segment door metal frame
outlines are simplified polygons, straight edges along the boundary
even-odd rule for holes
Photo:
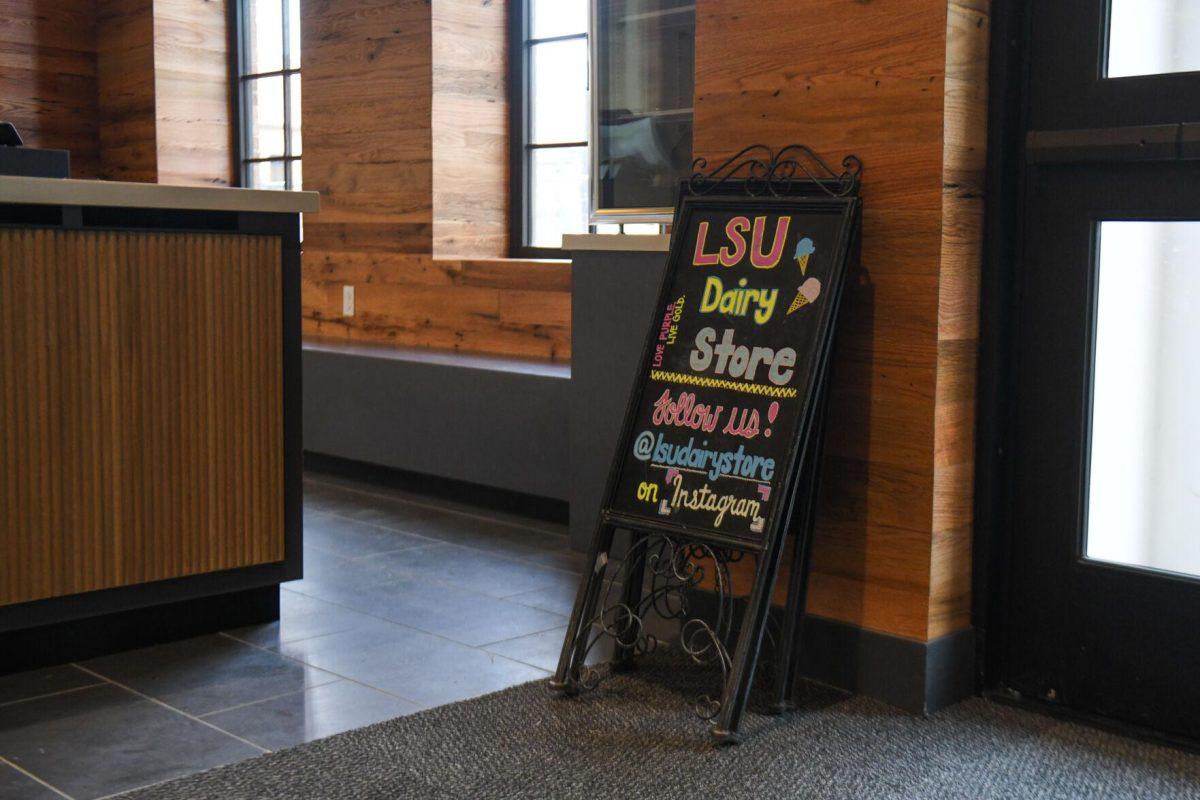
[[[976,689],[984,695],[1125,734],[1200,751],[1200,742],[1019,695],[1006,688],[1002,642],[1012,621],[1006,604],[1013,556],[1012,515],[1012,454],[1020,300],[1017,281],[1027,234],[1023,214],[1029,172],[1040,164],[1099,161],[1112,162],[1195,159],[1200,151],[1200,126],[1169,117],[1173,109],[1200,108],[1200,84],[1194,73],[1154,78],[1100,79],[1102,63],[1086,74],[1077,52],[1065,54],[1057,66],[1077,97],[1057,111],[1057,118],[1036,120],[1047,129],[1027,134],[1033,126],[1030,55],[1037,36],[1047,35],[1045,27],[1034,29],[1034,0],[993,3],[989,81],[988,148],[977,395],[972,618],[977,640]],[[1173,99],[1161,106],[1161,113],[1133,125],[1129,104],[1102,119],[1080,115],[1081,103],[1094,101],[1097,91],[1128,97],[1145,90],[1148,80],[1160,82],[1154,96],[1170,91]],[[1088,560],[1087,567],[1145,574],[1144,570]],[[1105,9],[1107,0],[1090,0]]]

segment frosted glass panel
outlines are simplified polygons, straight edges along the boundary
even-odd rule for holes
[[[1086,555],[1092,559],[1200,576],[1200,259],[1200,222],[1142,222],[1108,221],[1101,223]]]
[[[531,221],[530,246],[554,248],[560,247],[563,233],[582,233],[587,230],[588,198],[587,147],[563,147],[532,150],[531,167]]]
[[[532,0],[531,13],[531,38],[542,38],[584,33],[588,31],[588,0]]]
[[[1200,0],[1111,0],[1110,14],[1107,77],[1113,78],[1200,70]]]
[[[532,45],[530,53],[532,122],[530,142],[538,144],[588,141],[588,81],[587,42],[581,38]]]

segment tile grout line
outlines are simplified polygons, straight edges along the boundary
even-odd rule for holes
[[[312,686],[306,686],[301,689],[285,692],[255,700],[237,704],[227,707],[217,709],[197,716],[202,720],[212,716],[240,709],[260,703],[264,703],[293,695],[305,693],[311,689],[333,685],[343,679],[335,673],[328,673],[336,676],[334,680]],[[241,644],[241,640],[233,639]]]
[[[529,633],[490,642],[479,646],[482,650],[501,644],[514,641],[531,636],[535,636],[562,628],[567,626],[561,624],[553,627],[535,631]],[[507,658],[510,656],[503,656]]]
[[[410,574],[401,574],[387,573],[383,575],[384,580],[377,584],[373,583],[367,585],[365,589],[388,588],[391,584],[401,582],[414,582],[420,584],[423,588],[444,589],[473,594],[487,601],[513,602],[515,605],[538,610],[558,616],[569,616],[553,610],[509,600],[509,598],[528,593],[553,589],[553,584],[540,585],[504,596],[499,596],[485,593],[474,588],[475,583],[457,582],[436,577],[431,577],[422,572],[410,571]],[[281,590],[289,591],[305,597],[341,607],[352,611],[433,635],[441,635],[359,609],[304,590],[293,585],[305,582],[308,578],[297,579],[280,585]],[[314,586],[322,582],[318,579],[313,579]],[[465,644],[449,637],[443,637],[449,640]]]
[[[130,793],[144,790],[153,787],[168,783],[175,780],[180,780],[192,777],[201,773],[194,772],[166,778],[126,789],[122,789],[116,792],[93,799],[94,800],[111,800]]]
[[[72,796],[4,757],[0,755],[0,764],[6,764],[18,772],[59,795],[67,800],[75,800]]]
[[[578,574],[575,570],[567,569],[543,562],[535,562],[523,559],[516,556],[485,549],[471,545],[421,534],[393,525],[373,523],[333,512],[319,511],[313,513],[340,520],[352,522],[428,540],[428,543],[385,552],[396,552],[434,545],[447,545],[459,547],[507,561],[568,574]],[[344,560],[356,560],[363,557],[350,558],[342,556],[318,545],[309,545],[325,553],[330,553]],[[537,555],[560,552],[559,550],[548,548],[532,548],[539,552],[530,555]],[[478,516],[482,520],[495,521],[490,518]],[[563,550],[570,553],[575,552],[568,547]]]
[[[399,694],[372,685],[337,672],[312,665],[307,662],[281,652],[272,650],[255,643],[243,640],[228,632],[220,632],[218,635],[224,636],[232,640],[277,656],[304,666],[311,669],[316,669],[338,677],[340,679],[403,701],[418,707],[422,711],[430,707],[425,704]],[[345,630],[322,635],[325,636],[335,635],[339,633],[344,633]],[[301,691],[309,691],[307,687]],[[319,636],[310,638],[322,638]],[[423,633],[421,630],[416,632]]]
[[[315,599],[328,604],[337,606],[340,608],[346,609],[368,617],[395,625],[420,634],[434,637],[461,646],[478,650],[482,650],[481,646],[468,644],[452,638],[448,636],[414,627],[405,623],[396,621],[388,618],[375,615],[350,606],[315,595],[306,593],[299,589],[289,587],[287,590],[300,594],[310,599]],[[450,588],[462,588],[449,584],[435,584],[437,585]],[[554,614],[557,616],[563,616],[553,612],[546,611],[544,612]],[[489,596],[484,596],[490,599],[498,600],[501,598],[493,598]],[[524,606],[528,608],[534,608],[530,606]],[[309,637],[313,639],[318,637]],[[490,653],[488,655],[497,655]],[[307,664],[308,662],[299,662]],[[335,675],[340,673],[331,673]],[[340,631],[335,633],[342,633]]]
[[[22,703],[49,698],[94,688],[108,684],[107,680],[102,680],[95,683],[91,683],[86,685],[73,687],[53,692],[46,693],[0,703],[0,708],[4,708]]]
[[[420,629],[407,624],[383,617],[315,595],[306,593],[298,589],[285,586],[281,588],[321,602],[354,612],[419,634],[433,637],[463,647],[479,651],[493,658],[499,658],[528,666],[523,662],[485,650],[483,646],[468,644],[444,635]],[[238,638],[229,632],[222,632],[218,634],[297,662],[314,669],[324,669],[313,665],[307,662]],[[397,694],[358,681],[331,670],[322,670],[329,673],[360,684],[369,688],[384,692],[400,699],[415,703],[425,709],[426,705]],[[344,633],[349,631],[336,631],[331,633],[307,638],[319,638]],[[545,611],[558,616],[563,616],[553,612]],[[294,640],[298,642],[304,640]]]
[[[382,553],[398,552],[402,550],[442,543],[441,541],[425,535],[403,530],[389,526],[375,524],[337,515],[327,514],[323,512],[317,512],[324,516],[332,517],[337,520],[348,521],[370,526],[389,533],[395,533],[421,540],[412,544],[380,552]],[[365,556],[348,557],[341,555],[336,551],[325,546],[308,541],[306,536],[305,545],[315,548],[323,553],[330,554],[348,560]]]
[[[493,551],[451,540],[441,539],[418,533],[393,525],[376,523],[358,519],[334,512],[324,511],[311,512],[319,515],[370,526],[376,528],[428,540],[427,544],[416,545],[406,548],[398,548],[385,553],[390,553],[434,545],[448,545],[462,548],[511,562],[567,574],[577,575],[579,571],[542,562],[531,561],[517,556]],[[530,547],[538,552],[529,555],[533,556],[561,552],[574,553],[568,546],[562,550],[547,548],[534,548]],[[344,560],[351,561],[366,557],[345,557],[319,545],[306,544],[326,553],[332,554]],[[490,518],[474,515],[464,515],[488,521],[498,522]]]
[[[552,535],[568,538],[568,536],[537,525],[524,525],[471,512],[454,509],[439,505],[404,499],[395,496],[360,488],[347,486],[306,475],[305,480],[321,485],[349,492],[356,493],[422,508],[454,514],[467,517],[492,521],[499,524],[520,529],[533,529]]]
[[[272,752],[272,751],[246,739],[223,729],[201,718],[174,707],[160,700],[100,674],[73,661],[71,665],[94,676],[106,680],[112,685],[136,695],[172,712],[194,721],[252,747],[264,754]]]

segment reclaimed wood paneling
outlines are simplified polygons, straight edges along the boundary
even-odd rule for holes
[[[29,146],[71,150],[73,176],[98,177],[100,164],[97,76],[96,8],[94,0],[0,0],[0,120],[13,122]]]
[[[101,177],[111,180],[157,182],[158,160],[156,135],[155,60],[153,10],[153,0],[97,0],[98,86],[100,122]]]
[[[983,240],[986,151],[988,50],[990,38],[990,0],[951,0],[948,5],[943,164],[943,213],[938,317],[937,398],[935,412],[934,501],[929,638],[970,626],[970,589],[973,510],[976,370],[978,348],[979,300]]]
[[[441,257],[503,257],[508,255],[509,178],[507,76],[507,3],[502,0],[437,0],[432,5],[433,54],[432,81],[434,255]]]
[[[982,226],[980,181],[985,144],[981,102],[986,102],[987,1],[908,0],[888,4],[814,0],[698,0],[694,153],[714,161],[748,144],[804,142],[834,163],[848,152],[865,161],[862,271],[847,289],[832,389],[833,405],[809,601],[812,613],[923,642],[968,625],[975,302]]]
[[[0,605],[277,561],[283,558],[283,468],[280,247],[278,238],[205,234],[141,233],[0,229],[0,390]]]
[[[305,334],[361,341],[563,361],[570,358],[570,265],[567,261],[492,259],[443,259],[425,255],[370,251],[309,252],[306,240],[302,310]],[[342,317],[342,286],[355,285],[356,307],[353,317]]]
[[[305,219],[303,306],[305,335],[556,360],[570,358],[569,262],[496,259],[506,254],[507,164],[504,98],[504,3],[482,0],[328,2],[308,2],[303,17],[305,188],[322,193],[322,211]],[[355,315],[342,317],[342,292],[347,284],[356,288]]]
[[[157,160],[159,183],[190,185],[230,185],[235,182],[234,141],[235,133],[231,117],[232,98],[227,3],[223,0],[154,0],[154,33]]]

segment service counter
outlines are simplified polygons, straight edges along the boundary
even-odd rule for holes
[[[0,177],[0,673],[273,618],[278,616],[278,584],[301,575],[300,213],[318,210],[316,193],[171,186],[46,178]]]

